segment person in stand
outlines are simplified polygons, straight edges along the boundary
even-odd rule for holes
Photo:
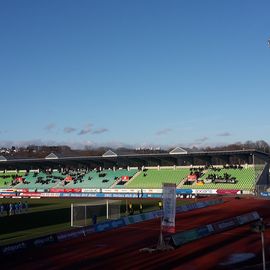
[[[129,209],[128,207],[129,213],[131,215],[133,215],[134,211],[132,203],[130,201],[129,205]]]
[[[139,212],[142,213],[143,213],[143,207],[142,203],[140,203],[139,208]]]
[[[24,207],[24,212],[27,213],[28,209],[28,205],[27,201],[24,202],[24,205],[23,209]]]
[[[9,214],[9,204],[6,203],[4,206],[4,210],[6,211],[6,216],[10,215]]]
[[[19,207],[18,203],[15,203],[14,206],[14,214],[18,214]]]
[[[158,203],[159,209],[161,210],[163,206],[161,199]]]
[[[22,204],[20,200],[19,205],[19,212],[21,215],[22,211]]]
[[[22,203],[22,213],[26,212],[25,211],[25,205],[23,201]]]
[[[13,215],[12,214],[13,206],[11,202],[9,205],[9,216]]]
[[[17,214],[16,213],[16,203],[12,204],[13,215]]]
[[[4,205],[2,204],[0,204],[0,216],[3,216],[4,214]]]
[[[95,225],[97,224],[97,216],[95,213],[92,217],[92,224]]]

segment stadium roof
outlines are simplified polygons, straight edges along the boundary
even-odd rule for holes
[[[52,153],[49,154],[49,155],[44,158],[47,159],[58,159],[59,158],[56,154]]]
[[[187,154],[188,153],[187,150],[184,149],[180,147],[178,147],[174,148],[171,152],[170,150],[169,154]]]
[[[7,159],[3,156],[1,154],[0,158],[0,162],[7,161]]]
[[[111,150],[109,150],[105,152],[102,156],[103,157],[117,157],[117,154]]]
[[[182,152],[171,154],[169,152],[165,153],[137,154],[117,154],[110,150],[106,152],[101,156],[88,156],[66,157],[50,155],[44,158],[31,158],[17,159],[15,158],[6,160],[2,160],[6,162],[0,162],[0,169],[20,169],[43,168],[43,167],[50,168],[52,167],[57,168],[64,166],[87,166],[91,167],[134,166],[155,166],[160,164],[162,166],[172,166],[168,164],[172,164],[181,165],[196,164],[201,160],[201,164],[216,164],[215,160],[219,159],[221,162],[218,164],[226,164],[230,163],[231,158],[239,158],[244,163],[253,163],[255,157],[267,162],[269,162],[269,154],[252,149],[247,150],[227,151],[194,152],[190,152],[184,153]]]

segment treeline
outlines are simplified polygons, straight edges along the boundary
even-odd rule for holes
[[[253,149],[264,152],[269,153],[270,153],[270,146],[267,142],[263,140],[259,140],[254,142],[249,140],[243,143],[241,142],[239,142],[232,144],[221,146],[216,146],[210,147],[210,146],[203,148],[198,149],[198,150],[205,151],[225,151],[240,150]]]
[[[15,152],[13,151],[9,154],[3,154],[6,156],[12,156],[18,158],[28,158],[30,157],[43,158],[51,153],[55,153],[56,155],[68,157],[79,156],[100,156],[104,154],[104,153],[111,148],[105,147],[91,148],[87,146],[83,150],[73,149],[67,145],[57,146],[44,146],[28,145],[30,146],[17,148]],[[203,147],[199,148],[195,147],[188,149],[184,147],[183,148],[189,151],[223,151],[242,150],[253,149],[264,152],[270,153],[270,145],[266,141],[262,140],[256,141],[247,141],[243,143],[239,142],[232,144],[220,146],[211,146]],[[127,154],[134,154],[132,153],[140,154],[163,153],[167,152],[172,150],[174,148],[166,149],[160,149],[146,148],[142,149],[126,148],[122,147],[115,149],[110,149],[113,151],[120,155]]]

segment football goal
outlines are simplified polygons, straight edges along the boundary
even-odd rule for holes
[[[71,227],[83,227],[91,225],[107,220],[113,220],[121,218],[121,209],[120,211],[121,201],[119,200],[106,200],[102,199],[100,200],[96,200],[85,203],[71,203]]]

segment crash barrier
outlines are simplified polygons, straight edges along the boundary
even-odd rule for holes
[[[214,223],[202,226],[197,228],[182,232],[171,235],[170,243],[175,247],[178,247],[195,240],[197,240],[204,237],[215,234],[232,229],[245,224],[255,221],[260,219],[260,218],[259,214],[255,211],[249,213],[231,218]]]
[[[153,219],[158,218],[162,216],[162,210],[154,211],[136,215],[128,216],[121,218],[117,220],[113,220],[104,222],[98,224],[71,230],[57,234],[53,234],[33,239],[3,246],[0,247],[0,256],[8,255],[22,251],[28,249],[42,246],[75,238],[79,238],[94,233],[102,232],[125,226],[136,223]],[[206,207],[223,203],[223,199],[214,199],[216,200],[202,201],[195,203],[180,206],[176,207],[176,212],[178,213],[190,211]]]

